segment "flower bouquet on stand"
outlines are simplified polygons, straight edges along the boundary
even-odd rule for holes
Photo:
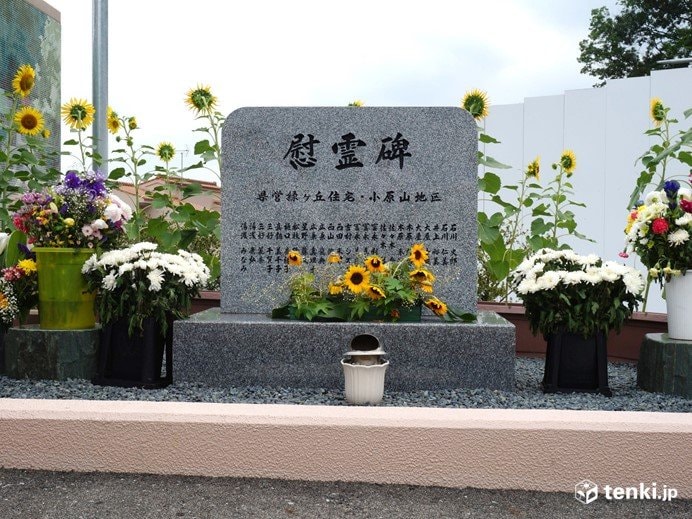
[[[89,172],[81,175],[74,171],[69,171],[59,185],[44,192],[30,192],[22,196],[23,205],[13,216],[13,222],[16,228],[27,235],[37,259],[39,286],[39,318],[42,329],[85,329],[94,327],[93,295],[88,292],[80,269],[95,249],[107,250],[119,246],[125,239],[124,224],[133,216],[130,207],[119,198],[108,191],[105,185],[105,176],[97,172]]]
[[[544,392],[569,391],[598,392],[608,396],[612,394],[608,386],[606,337],[609,330],[620,330],[625,319],[631,315],[641,300],[644,283],[641,273],[635,269],[611,261],[603,262],[597,255],[581,256],[570,250],[542,249],[522,262],[512,274],[514,290],[523,301],[532,333],[542,333],[547,342],[543,387]]]
[[[209,270],[199,255],[182,250],[175,254],[160,253],[154,243],[142,242],[129,247],[105,252],[100,257],[95,253],[85,263],[82,270],[87,279],[89,289],[96,292],[96,304],[102,323],[101,341],[96,383],[106,385],[135,386],[150,388],[163,387],[172,381],[172,320],[184,317],[194,297],[210,278]],[[160,376],[164,349],[166,354],[166,377]]]
[[[664,182],[664,189],[647,194],[644,201],[629,213],[626,230],[626,252],[637,252],[643,264],[649,269],[649,277],[661,283],[665,280],[665,291],[668,319],[668,334],[671,338],[683,340],[692,340],[692,282],[692,275],[687,272],[692,266],[692,241],[689,236],[692,231],[692,191],[688,188],[683,188],[675,179]]]

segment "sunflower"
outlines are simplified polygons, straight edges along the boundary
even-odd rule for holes
[[[12,87],[14,94],[19,95],[22,97],[26,97],[30,94],[35,82],[35,71],[31,65],[21,65],[15,75],[12,81]]]
[[[665,118],[665,108],[661,99],[657,97],[651,98],[650,107],[650,116],[654,123],[656,127],[660,126]]]
[[[61,108],[61,112],[64,122],[73,129],[83,130],[92,124],[95,112],[93,105],[82,99],[71,98],[69,102],[64,104]]]
[[[426,269],[419,268],[411,271],[409,274],[410,279],[418,283],[427,282],[431,283],[435,281],[435,276],[431,272]]]
[[[429,255],[423,243],[419,243],[413,245],[411,249],[409,258],[415,267],[419,268],[423,266],[428,259]]]
[[[133,115],[132,117],[129,117],[127,123],[128,123],[128,127],[130,130],[134,130],[138,127],[136,119]]]
[[[338,252],[332,252],[328,255],[327,260],[327,262],[331,264],[337,263],[341,263],[342,259]]]
[[[462,108],[468,111],[473,116],[475,120],[479,121],[485,118],[489,113],[488,106],[489,108],[489,101],[486,92],[482,91],[477,88],[466,93],[462,101]]]
[[[301,255],[299,251],[295,250],[292,250],[288,252],[287,256],[288,264],[292,266],[298,266],[302,265],[303,261],[302,255]]]
[[[540,172],[540,156],[537,156],[533,161],[528,164],[526,174],[527,177],[532,177],[536,179],[537,182],[540,178],[539,176]]]
[[[3,310],[9,307],[9,301],[7,297],[2,293],[0,291],[0,310]]]
[[[337,282],[335,283],[329,283],[328,290],[329,288],[329,294],[332,295],[338,295],[342,294],[343,290],[343,286],[341,282]]]
[[[42,136],[47,139],[50,138],[51,134],[51,133],[50,129],[46,128],[45,127],[42,133]]]
[[[199,112],[211,112],[215,107],[217,100],[212,94],[209,86],[198,85],[197,87],[188,91],[185,101],[192,110]]]
[[[369,284],[370,276],[369,272],[363,267],[354,265],[349,267],[345,275],[344,284],[350,291],[356,294],[361,292],[367,289]]]
[[[19,133],[32,136],[39,134],[44,129],[44,118],[40,111],[30,106],[24,106],[17,111],[14,118],[15,123],[17,124]]]
[[[367,293],[371,299],[376,300],[382,299],[386,297],[386,294],[383,289],[377,286],[372,285],[367,288]]]
[[[175,149],[171,143],[167,142],[161,142],[158,146],[156,151],[156,155],[163,161],[167,163],[171,161],[175,155]]]
[[[447,305],[436,297],[431,297],[424,302],[425,306],[438,316],[442,316],[446,314],[448,310]]]
[[[364,263],[366,266],[369,272],[384,272],[386,269],[383,259],[376,255],[371,255],[365,259]]]
[[[121,127],[121,123],[117,113],[109,106],[107,109],[107,117],[106,122],[108,130],[111,134],[117,134]]]
[[[576,168],[576,156],[572,150],[564,150],[561,155],[559,163],[569,178],[572,174]]]
[[[348,104],[349,107],[362,107],[364,106],[364,102],[361,100],[355,100]]]

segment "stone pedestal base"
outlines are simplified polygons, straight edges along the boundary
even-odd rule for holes
[[[214,308],[191,316],[189,320],[175,321],[173,339],[173,382],[200,382],[212,386],[318,387],[341,390],[344,386],[340,361],[356,335],[370,334],[377,338],[390,363],[385,384],[386,389],[403,391],[453,388],[485,388],[514,391],[515,328],[498,314],[480,311],[477,324],[448,323],[433,317],[426,318],[420,323],[341,322],[329,323],[277,320],[259,314],[225,314]]]
[[[640,352],[638,366],[637,385],[647,391],[658,392],[677,395],[692,399],[692,341],[686,341],[669,338],[667,334],[646,334]]]
[[[19,328],[10,328],[5,337],[5,365],[7,377],[16,378],[64,380],[71,378],[92,380],[96,372],[97,355],[100,327],[84,330],[42,330],[36,325]]]

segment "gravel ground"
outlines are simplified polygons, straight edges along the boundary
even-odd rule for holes
[[[386,391],[382,405],[403,407],[410,406],[468,408],[509,408],[638,411],[667,412],[692,412],[692,401],[679,397],[642,391],[636,388],[636,365],[609,363],[609,384],[614,394],[610,398],[599,395],[584,393],[562,394],[543,394],[540,387],[543,371],[544,360],[518,357],[516,361],[516,391],[510,392],[482,389],[467,389],[402,392]],[[160,390],[147,390],[96,386],[84,380],[71,380],[63,382],[44,380],[40,381],[16,380],[0,376],[0,398],[84,399],[103,400],[131,400],[242,403],[257,403],[323,405],[349,405],[344,399],[343,390],[249,387],[219,388],[208,387],[200,384],[177,383]]]
[[[608,501],[603,496],[585,506],[568,493],[549,493],[507,490],[458,489],[337,482],[309,482],[261,479],[188,477],[124,474],[90,474],[16,470],[0,470],[0,518],[175,518],[325,518],[332,519],[345,517],[394,519],[401,518],[481,518],[485,519],[506,518],[554,519],[587,518],[688,518],[692,516],[692,500],[675,500],[668,502],[645,500]]]

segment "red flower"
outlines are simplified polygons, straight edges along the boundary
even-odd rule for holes
[[[629,255],[624,251],[623,251],[618,254],[620,258],[629,258]]]
[[[669,228],[669,224],[665,218],[656,218],[652,223],[651,228],[653,233],[658,235],[663,234],[667,232]]]
[[[684,211],[688,213],[692,213],[692,201],[684,199],[681,199],[679,203],[680,206],[683,210]]]

